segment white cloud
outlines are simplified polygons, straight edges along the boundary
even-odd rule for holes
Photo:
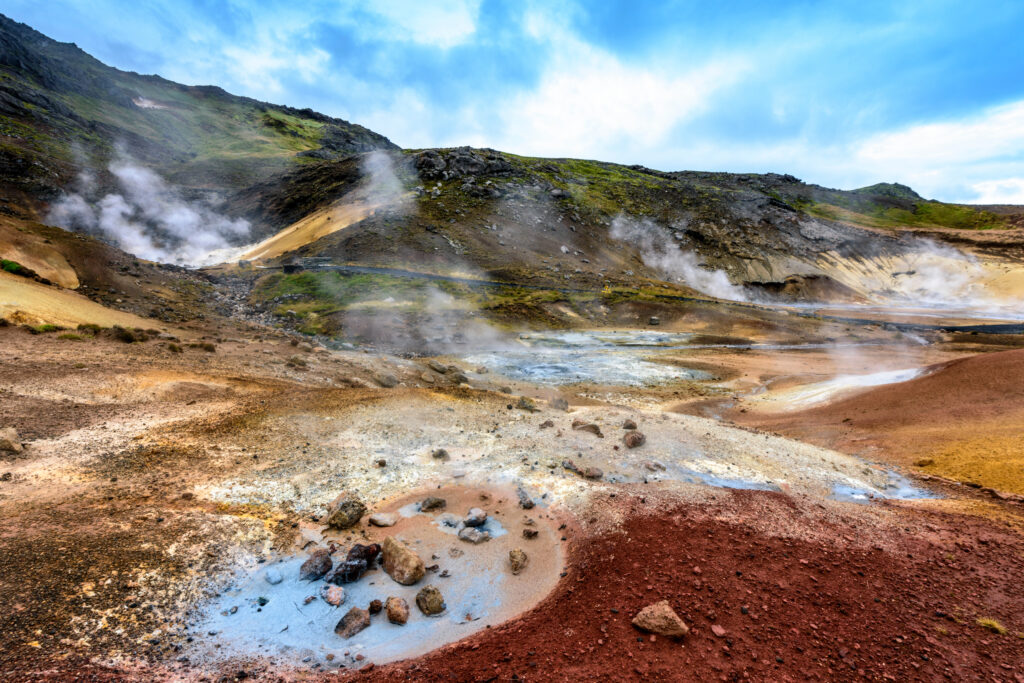
[[[974,183],[971,187],[978,195],[972,201],[981,204],[1011,204],[1024,205],[1024,177],[1014,177],[1001,180],[991,180]]]
[[[1024,100],[990,109],[977,116],[964,120],[913,125],[902,130],[876,135],[861,144],[857,153],[858,157],[866,162],[885,163],[911,163],[921,165],[960,163],[990,159],[1024,153]]]
[[[403,39],[413,42],[447,48],[463,43],[474,34],[481,0],[392,0],[373,4],[371,11],[391,23],[390,37],[395,38],[394,29],[398,29]]]

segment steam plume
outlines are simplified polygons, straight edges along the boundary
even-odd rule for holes
[[[123,159],[110,164],[109,169],[116,182],[118,191],[96,198],[95,180],[86,174],[79,179],[80,192],[67,194],[52,206],[48,219],[54,224],[69,230],[85,232],[104,238],[123,250],[145,259],[163,262],[197,266],[212,262],[211,252],[228,248],[248,234],[250,226],[247,220],[227,218],[205,202],[188,200],[153,171]]]

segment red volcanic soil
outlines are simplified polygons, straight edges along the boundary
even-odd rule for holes
[[[922,466],[923,471],[1012,492],[1024,493],[1024,370],[1024,350],[1011,350],[957,359],[924,376],[910,381],[877,387],[819,407],[779,414],[734,411],[728,416],[740,424],[754,426],[865,457],[909,464],[927,457],[935,461]]]
[[[831,517],[808,518],[783,493],[736,491],[726,505],[737,519],[751,519],[778,529],[812,525],[828,530],[828,543],[765,535],[743,522],[719,521],[691,504],[668,508],[621,496],[606,501],[629,515],[618,530],[581,540],[567,575],[553,595],[525,616],[418,659],[351,674],[360,680],[495,681],[662,680],[954,680],[1024,681],[1024,628],[1023,541],[1018,534],[989,521],[921,511],[925,521],[915,532],[887,538],[889,551],[862,541],[867,530],[864,523],[841,522]],[[629,622],[643,606],[667,599],[692,630],[679,641],[638,632]],[[975,623],[979,617],[995,618],[1011,632],[999,635]],[[713,634],[712,625],[725,629],[721,637]]]

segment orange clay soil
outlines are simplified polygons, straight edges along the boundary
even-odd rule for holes
[[[884,460],[915,467],[918,472],[942,476],[1011,493],[1024,494],[1024,349],[977,355],[948,362],[933,373],[907,382],[882,386],[828,404],[797,412],[773,415],[733,410],[729,417],[741,424],[768,429],[782,434],[874,460]]]

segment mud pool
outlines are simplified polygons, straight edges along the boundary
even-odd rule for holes
[[[293,555],[238,568],[227,587],[202,610],[203,615],[192,627],[194,643],[187,655],[194,661],[226,662],[258,657],[297,667],[318,670],[359,667],[417,656],[512,617],[540,601],[555,586],[563,563],[558,530],[547,510],[524,511],[514,506],[510,496],[501,497],[483,489],[449,487],[416,492],[418,498],[428,495],[444,497],[448,507],[435,512],[421,512],[417,502],[398,501],[377,510],[396,513],[399,521],[390,528],[367,527],[353,542],[378,542],[391,535],[412,547],[428,567],[425,577],[411,587],[398,584],[376,564],[356,582],[341,584],[346,598],[337,608],[319,596],[324,580],[300,581],[299,568],[313,549],[334,541],[341,550],[333,554],[336,561],[342,558],[354,535],[325,529],[320,542],[308,541],[316,532],[303,533],[307,547]],[[389,596],[403,597],[411,608],[407,625],[390,624],[384,612],[371,617],[371,625],[351,638],[341,638],[333,628],[352,607],[366,608],[372,600],[385,601]],[[476,545],[456,538],[455,526],[468,505],[485,507],[489,519],[480,529],[490,534],[490,540]],[[441,590],[447,608],[442,614],[427,618],[415,604],[416,592],[430,584]],[[522,548],[531,557],[527,568],[517,575],[510,573],[507,556],[512,548]],[[535,538],[524,540],[521,527],[537,531]]]
[[[518,339],[518,345],[501,351],[475,354],[463,358],[467,363],[486,366],[489,370],[515,380],[550,386],[581,383],[640,387],[682,380],[708,380],[713,376],[701,370],[684,368],[657,362],[657,351],[684,347],[693,335],[642,331],[588,331],[576,332],[522,334]]]

